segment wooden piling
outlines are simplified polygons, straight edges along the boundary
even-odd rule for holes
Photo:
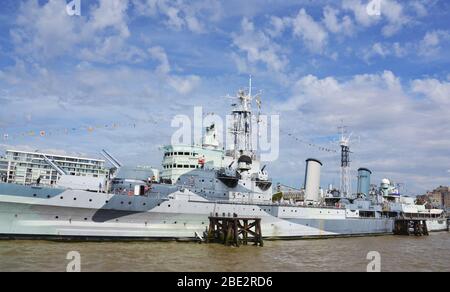
[[[210,216],[209,219],[210,223],[209,225],[207,242],[217,242],[222,243],[228,246],[232,245],[237,246],[244,245],[248,245],[249,242],[253,242],[255,246],[263,246],[263,242],[261,224],[261,218],[239,218],[235,213],[233,217],[228,217]]]
[[[394,229],[393,231],[395,235],[404,235],[408,236],[412,234],[416,236],[427,236],[430,234],[429,233],[425,219],[406,219],[400,218],[395,220]]]

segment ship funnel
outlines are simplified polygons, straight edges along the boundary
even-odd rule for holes
[[[358,170],[358,177],[357,194],[360,194],[369,195],[370,188],[371,176],[372,172],[369,169],[365,168],[361,168],[359,169]]]
[[[305,202],[319,202],[320,186],[320,178],[321,172],[322,162],[316,159],[306,159],[305,186],[304,184],[305,192]]]

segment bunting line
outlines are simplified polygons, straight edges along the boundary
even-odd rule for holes
[[[12,133],[4,132],[0,137],[4,141],[8,141],[13,140],[24,137],[39,137],[41,138],[55,136],[60,136],[69,135],[75,133],[87,132],[88,133],[93,133],[98,130],[114,130],[120,128],[128,127],[132,128],[136,128],[138,124],[142,123],[149,124],[158,124],[157,121],[149,119],[150,120],[139,121],[135,121],[131,123],[120,123],[118,122],[102,124],[98,124],[95,126],[89,125],[91,126],[68,127],[52,129],[30,130],[25,131],[21,131],[17,133]]]
[[[293,139],[298,142],[305,144],[305,145],[310,147],[315,148],[320,151],[324,152],[333,153],[338,153],[338,151],[337,150],[328,148],[305,140],[289,132],[283,131],[285,130],[280,130],[281,133],[285,134]]]

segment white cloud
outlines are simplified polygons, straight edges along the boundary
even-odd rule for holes
[[[175,76],[169,76],[168,81],[169,85],[173,87],[178,93],[185,95],[192,92],[194,89],[198,87],[201,81],[201,77],[194,75],[190,75],[185,77]]]
[[[384,0],[382,3],[382,15],[387,19],[387,24],[382,28],[382,32],[384,36],[388,37],[392,36],[397,33],[406,25],[410,22],[409,17],[405,15],[403,6],[399,3],[394,0]]]
[[[73,50],[73,48],[79,41],[80,35],[80,31],[77,25],[76,17],[69,17],[66,13],[66,5],[64,1],[60,0],[51,0],[46,4],[41,7],[37,1],[25,1],[20,4],[19,13],[16,19],[16,27],[10,31],[12,40],[16,47],[17,52],[23,55],[34,56],[45,59],[50,57],[59,56]]]
[[[342,3],[342,7],[344,10],[348,10],[352,12],[353,12],[356,22],[360,25],[367,27],[371,26],[378,22],[380,18],[377,16],[370,16],[367,12],[367,3],[360,0],[343,0]]]
[[[156,17],[162,15],[165,17],[165,24],[170,28],[177,30],[187,29],[196,33],[202,33],[209,30],[206,24],[220,20],[222,11],[221,3],[216,0],[205,0],[193,2],[181,0],[177,1],[163,0],[132,0],[138,13],[150,17]]]
[[[269,69],[278,72],[284,71],[287,64],[287,58],[282,53],[281,47],[274,42],[269,36],[262,31],[255,29],[254,23],[246,18],[244,18],[241,23],[241,31],[238,33],[233,33],[232,36],[233,43],[238,49],[246,54],[246,59],[252,64],[260,62],[265,64]],[[241,62],[242,68],[244,66]]]
[[[292,23],[293,32],[294,36],[300,37],[303,41],[303,43],[306,47],[312,51],[321,52],[324,50],[327,43],[328,38],[328,34],[320,23],[315,21],[305,10],[306,9],[301,9],[295,18],[291,19]]]
[[[405,57],[408,53],[408,49],[404,46],[397,42],[393,43],[383,43],[377,42],[368,49],[364,50],[362,58],[369,64],[374,58],[379,57],[384,58],[392,56],[399,58]]]
[[[160,64],[157,69],[157,73],[165,75],[168,74],[171,70],[167,55],[164,49],[163,48],[158,46],[159,47],[153,47],[149,49],[149,51],[152,57],[160,62]]]
[[[128,0],[100,0],[99,6],[93,9],[91,13],[91,17],[90,24],[94,30],[103,30],[111,27],[115,29],[119,32],[121,36],[127,38],[130,34],[126,20],[127,16],[126,12],[127,12],[129,4]]]
[[[331,32],[335,34],[341,34],[349,36],[353,35],[354,31],[354,25],[352,19],[348,15],[344,15],[340,21],[339,16],[339,10],[336,9],[329,6],[326,6],[323,11],[323,21],[327,29]]]
[[[408,1],[410,2],[409,4],[413,9],[418,17],[424,17],[428,15],[427,5],[430,5],[429,1],[427,0],[423,1],[417,0],[415,1]]]
[[[283,18],[275,16],[271,16],[270,19],[270,27],[267,29],[266,30],[269,35],[273,38],[278,37],[282,34],[287,27],[287,18]]]
[[[444,81],[440,81],[436,79],[426,79],[422,80],[414,80],[412,83],[412,92],[419,93],[423,94],[431,100],[435,102],[440,105],[450,105],[450,82]]]
[[[420,41],[419,46],[419,54],[423,56],[432,57],[438,55],[441,50],[443,43],[448,42],[450,41],[450,34],[448,31],[440,30],[434,30],[426,33],[422,40]]]
[[[443,181],[442,170],[435,165],[450,165],[450,159],[450,127],[450,118],[446,112],[446,107],[440,106],[448,103],[450,90],[448,82],[435,80],[416,80],[407,86],[403,85],[399,77],[388,71],[378,74],[356,75],[344,82],[333,77],[319,78],[313,75],[308,75],[299,79],[293,89],[292,97],[287,101],[274,106],[281,111],[282,125],[294,125],[300,136],[310,135],[313,131],[315,136],[327,136],[334,133],[336,127],[342,118],[356,135],[361,136],[361,145],[353,144],[352,164],[354,168],[365,166],[374,170],[375,179],[387,176],[398,182],[405,182],[413,189],[422,191],[426,188],[432,188],[437,181]],[[335,158],[321,153],[316,153],[317,157],[323,160],[328,173],[324,174],[325,180],[332,181],[338,169],[338,163]],[[296,145],[283,145],[282,153],[297,153],[298,159],[302,159]],[[408,92],[428,94],[422,99],[417,99],[415,95]],[[284,170],[289,172],[295,171],[293,168]]]
[[[17,54],[35,62],[44,62],[64,55],[81,60],[111,64],[112,60],[136,63],[146,59],[147,55],[143,50],[128,43],[130,35],[127,12],[129,7],[129,0],[100,0],[98,5],[91,6],[88,10],[88,16],[74,17],[66,14],[66,0],[53,0],[41,5],[37,1],[29,0],[21,3],[15,26],[9,31]]]
[[[396,34],[405,26],[411,22],[410,17],[405,14],[404,3],[400,3],[395,0],[381,0],[381,15],[370,15],[367,11],[367,6],[369,2],[358,0],[343,0],[342,5],[342,9],[352,11],[356,21],[356,22],[363,27],[367,28],[375,25],[384,20],[384,24],[382,28],[382,34],[386,37],[390,37]]]
[[[149,49],[149,52],[152,58],[156,60],[160,63],[156,69],[156,72],[160,78],[162,78],[173,88],[180,94],[187,94],[194,90],[200,83],[201,79],[200,77],[195,75],[181,76],[170,75],[171,69],[168,57],[163,47],[156,46]]]

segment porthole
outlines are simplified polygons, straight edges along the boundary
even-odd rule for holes
[[[122,200],[121,204],[123,205],[124,203]]]
[[[89,218],[84,218],[85,221],[89,220],[87,219]]]
[[[143,206],[146,206],[146,203],[143,203]]]
[[[128,205],[131,205],[132,204],[131,200],[129,203],[128,201]]]
[[[108,200],[104,202],[107,204],[110,202]]]
[[[63,198],[61,195],[60,199],[62,200]]]
[[[59,216],[55,216],[55,219],[59,219]]]
[[[35,194],[33,194],[33,197],[37,197],[37,195]]]
[[[74,201],[78,200],[76,199],[78,198],[73,198]]]
[[[171,206],[172,205],[168,205],[169,209]]]
[[[50,198],[52,196],[48,195],[47,194],[47,198]]]
[[[89,199],[89,202],[92,202],[92,199]]]

